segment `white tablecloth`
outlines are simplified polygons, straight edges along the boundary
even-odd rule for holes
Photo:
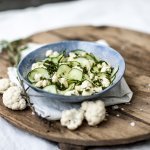
[[[150,16],[149,18],[150,10],[150,0],[82,0],[80,1],[76,1],[60,3],[50,4],[45,5],[35,8],[29,8],[22,10],[16,10],[10,11],[0,12],[0,39],[13,40],[19,38],[25,37],[37,32],[51,29],[61,27],[73,25],[84,25],[88,24],[93,25],[109,25],[123,27],[150,33]],[[16,128],[8,123],[2,118],[0,118],[0,150],[50,150],[58,150],[57,145],[37,137],[29,134]],[[123,150],[131,149],[134,150],[150,150],[150,140],[145,142],[141,142],[127,146],[115,147],[111,148],[112,149]],[[99,149],[110,149],[110,147],[108,148],[96,148]]]

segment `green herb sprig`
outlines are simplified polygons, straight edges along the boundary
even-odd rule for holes
[[[7,52],[9,59],[10,63],[12,66],[16,66],[20,60],[21,55],[21,51],[25,50],[27,47],[27,46],[24,41],[23,39],[18,39],[20,40],[16,40],[11,42],[4,40],[0,41],[0,52],[5,51]]]

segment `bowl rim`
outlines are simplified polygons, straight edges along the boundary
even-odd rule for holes
[[[55,96],[55,97],[64,99],[65,98],[70,98],[68,99],[72,98],[83,99],[84,97],[85,101],[87,99],[93,99],[100,96],[108,91],[118,84],[122,78],[125,72],[126,67],[124,59],[120,53],[111,47],[107,46],[101,45],[98,43],[91,42],[87,41],[71,40],[64,40],[64,41],[49,43],[36,49],[29,53],[21,60],[17,66],[17,73],[20,79],[25,83],[31,88],[39,92],[39,94],[42,93],[48,94],[50,96]],[[80,96],[74,95],[70,96],[58,94],[50,93],[39,88],[35,87],[22,76],[19,70],[19,69],[21,66],[24,59],[36,51],[38,51],[42,49],[44,49],[50,46],[50,45],[54,45],[64,43],[73,43],[76,42],[80,42],[88,44],[90,44],[106,48],[109,48],[109,50],[114,52],[117,53],[117,54],[121,59],[123,63],[123,70],[122,75],[118,78],[117,82],[116,82],[105,89],[99,92],[92,95],[86,96],[78,95]]]

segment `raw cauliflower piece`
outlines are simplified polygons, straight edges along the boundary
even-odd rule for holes
[[[3,102],[5,106],[13,110],[21,110],[25,109],[27,105],[26,106],[26,101],[21,95],[22,91],[20,87],[16,86],[14,86],[9,88],[4,92],[3,97]]]
[[[108,87],[110,85],[110,81],[106,78],[105,77],[101,79],[102,86],[104,87]]]
[[[94,92],[92,87],[91,89],[87,90],[83,89],[82,96],[88,96],[93,94]]]
[[[11,82],[8,78],[2,78],[4,79],[0,79],[0,93],[2,93],[8,89],[10,87],[15,85],[15,84]]]
[[[71,52],[69,54],[70,59],[71,58],[75,58],[76,56],[76,54]]]
[[[56,73],[52,76],[52,82],[55,83],[58,81],[58,77]]]
[[[37,63],[33,63],[31,69],[32,70],[36,69],[37,68],[45,68],[45,65],[44,67],[43,62],[35,62]]]
[[[45,56],[48,57],[53,54],[53,50],[47,50]]]
[[[68,83],[66,79],[64,78],[60,78],[59,81],[61,84],[65,86],[66,89],[68,87]]]
[[[93,126],[97,125],[105,119],[106,111],[104,102],[103,102],[99,100],[97,101],[92,102],[94,101],[87,101],[82,103],[81,106],[81,110],[84,110],[85,114],[84,112],[84,116],[88,123],[88,125]]]
[[[87,80],[86,80],[82,82],[81,87],[83,89],[88,89],[92,87],[92,83]]]
[[[35,85],[35,87],[43,87],[43,88],[49,85],[50,82],[47,80],[42,80],[38,81]]]
[[[110,70],[110,65],[109,65],[104,62],[102,64],[101,72],[111,71]]]
[[[60,121],[62,126],[66,126],[68,129],[73,130],[77,129],[82,123],[82,122],[84,118],[84,111],[82,110],[70,109],[72,110],[66,110],[62,112],[61,120]]]

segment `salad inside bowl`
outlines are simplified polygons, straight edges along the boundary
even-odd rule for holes
[[[40,93],[52,98],[61,100],[69,102],[77,102],[89,99],[95,99],[99,97],[103,93],[107,91],[115,85],[120,80],[124,73],[125,68],[125,64],[123,59],[119,53],[111,48],[110,47],[102,46],[98,44],[90,42],[72,41],[66,41],[47,45],[36,50],[27,55],[20,63],[18,67],[18,72],[20,77],[32,88]]]

